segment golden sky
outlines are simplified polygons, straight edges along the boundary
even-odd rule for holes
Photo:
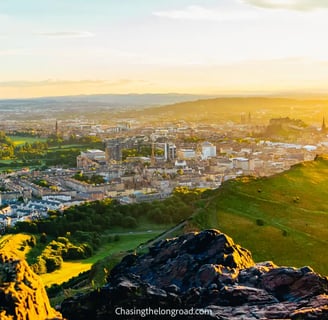
[[[11,98],[102,93],[161,93],[170,92],[208,94],[222,94],[294,92],[325,92],[328,84],[328,44],[325,33],[328,28],[328,0],[296,0],[137,0],[116,1],[112,0],[26,0],[1,0],[0,5],[0,98]]]

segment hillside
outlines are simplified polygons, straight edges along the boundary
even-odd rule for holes
[[[176,103],[171,105],[147,108],[143,110],[129,111],[115,115],[115,117],[142,119],[154,119],[158,121],[181,120],[213,123],[213,121],[221,122],[232,121],[240,122],[241,114],[246,114],[251,113],[253,123],[263,123],[263,120],[267,121],[272,118],[281,117],[289,117],[294,118],[296,114],[301,115],[302,120],[306,122],[321,121],[323,115],[328,109],[328,100],[319,99],[264,97],[227,97],[223,98],[216,98]]]
[[[228,235],[213,229],[200,232],[191,232],[175,238],[156,241],[145,253],[127,255],[107,273],[106,285],[98,288],[92,286],[85,291],[63,301],[56,309],[61,311],[62,315],[51,307],[43,285],[39,278],[30,268],[24,259],[13,252],[7,253],[4,249],[0,249],[0,318],[4,320],[16,319],[21,320],[59,320],[64,318],[68,320],[141,319],[147,315],[153,319],[155,315],[161,315],[165,319],[173,317],[180,319],[265,319],[320,320],[328,318],[328,278],[320,276],[309,267],[296,268],[290,267],[279,267],[270,261],[255,263],[250,252],[234,242]]]
[[[216,230],[207,230],[197,233],[188,233],[176,238],[159,241],[149,248],[149,252],[141,255],[131,254],[127,256],[111,270],[106,285],[96,290],[67,299],[61,305],[61,312],[67,320],[110,319],[139,319],[146,318],[155,319],[157,315],[164,319],[174,318],[181,319],[250,319],[291,319],[295,320],[316,319],[327,319],[328,312],[327,279],[317,274],[309,267],[297,269],[289,267],[278,267],[271,262],[255,264],[249,251],[234,243],[230,237]]]
[[[271,260],[281,265],[291,265],[300,267],[304,265],[310,265],[317,271],[323,274],[328,274],[328,258],[325,252],[328,242],[328,181],[328,157],[318,157],[315,161],[307,162],[294,166],[289,171],[267,178],[249,178],[245,177],[224,183],[221,188],[213,191],[206,209],[199,209],[194,218],[195,222],[202,227],[210,227],[217,228],[230,235],[243,246],[251,250],[255,261]]]

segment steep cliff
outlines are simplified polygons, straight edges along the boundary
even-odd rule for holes
[[[0,254],[0,320],[46,320],[62,319],[62,316],[51,307],[44,287],[38,276],[32,272],[25,260],[21,259],[12,253],[2,251]]]
[[[199,233],[189,233],[174,239],[161,241],[152,246],[147,254],[126,256],[110,273],[107,284],[99,290],[65,300],[62,304],[62,314],[70,320],[105,319],[142,319],[141,309],[152,315],[148,318],[153,319],[155,310],[176,310],[175,318],[192,319],[268,319],[328,319],[328,279],[317,274],[308,266],[299,269],[288,267],[279,267],[270,262],[259,263],[255,264],[249,251],[233,243],[232,239],[216,230],[207,230]],[[206,309],[209,313],[197,316],[194,312],[196,308]]]

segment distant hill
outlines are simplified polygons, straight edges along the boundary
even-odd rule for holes
[[[230,235],[243,246],[251,250],[255,261],[271,260],[281,265],[291,265],[300,267],[304,265],[310,265],[316,270],[328,276],[328,257],[325,253],[328,243],[328,157],[319,157],[315,160],[296,165],[288,171],[266,178],[251,178],[245,177],[225,182],[221,187],[213,192],[208,205],[206,209],[200,209],[193,219],[202,227],[214,227]]]
[[[167,119],[171,118],[198,121],[212,122],[217,121],[225,121],[229,120],[241,122],[241,115],[247,116],[250,114],[252,121],[262,120],[261,121],[279,117],[297,117],[307,121],[317,121],[322,118],[323,114],[328,111],[328,100],[316,99],[302,99],[288,98],[266,97],[227,97],[223,98],[201,99],[202,100],[183,102],[155,108],[149,108],[142,111],[143,116],[152,118]],[[139,111],[134,114],[130,114],[130,116],[138,116]]]
[[[250,115],[253,122],[263,124],[263,120],[268,121],[272,118],[284,117],[299,118],[305,122],[322,121],[323,115],[328,113],[328,99],[316,98],[249,97],[223,97],[217,98],[213,96],[180,94],[122,94],[88,95],[40,98],[19,100],[0,100],[0,120],[11,119],[15,120],[28,119],[56,118],[61,119],[75,118],[82,116],[94,120],[103,120],[109,118],[113,120],[127,119],[136,119],[149,123],[149,121],[167,121],[174,120],[199,121],[212,123],[231,121],[240,122],[242,117]]]
[[[0,100],[0,119],[10,119],[14,120],[31,119],[39,119],[52,117],[65,119],[69,118],[82,116],[97,120],[102,120],[116,112],[120,113],[123,111],[143,110],[144,108],[155,107],[186,101],[191,101],[203,98],[208,98],[211,96],[203,95],[179,94],[171,93],[166,94],[110,94],[88,95],[53,97],[34,98],[28,99],[14,99]]]

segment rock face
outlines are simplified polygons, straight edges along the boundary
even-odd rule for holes
[[[34,320],[57,319],[62,319],[62,315],[51,308],[46,292],[42,283],[38,276],[32,272],[25,260],[20,259],[12,254],[4,252],[0,252],[0,320]]]
[[[291,319],[295,320],[308,319],[328,319],[328,279],[317,274],[309,267],[300,268],[278,267],[271,262],[254,264],[250,252],[233,243],[232,239],[216,230],[207,230],[199,233],[190,233],[171,240],[160,241],[150,248],[149,253],[142,255],[128,255],[110,273],[107,284],[102,288],[87,294],[65,300],[61,305],[63,315],[70,320],[105,319],[142,319],[142,310],[151,315],[148,319],[155,319],[154,312],[164,312],[168,309],[176,311],[175,319]],[[195,315],[195,308],[203,309],[201,315]],[[168,315],[158,319],[171,319],[173,314]]]

